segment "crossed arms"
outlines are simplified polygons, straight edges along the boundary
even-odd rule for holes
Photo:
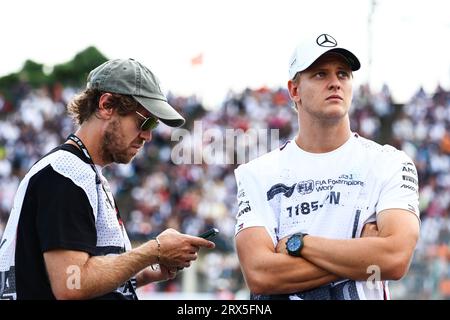
[[[401,278],[407,273],[419,235],[419,220],[415,215],[406,210],[400,209],[388,209],[379,213],[377,217],[377,230],[370,227],[364,230],[361,238],[340,240],[330,239],[308,235],[304,239],[304,246],[301,253],[301,258],[287,255],[285,248],[286,237],[280,241],[275,249],[272,242],[264,227],[253,227],[245,229],[238,233],[236,237],[236,247],[244,276],[251,292],[257,294],[279,294],[303,291],[318,287],[340,279],[365,280],[370,276],[367,271],[369,266],[377,265],[381,272],[381,280],[397,280]]]

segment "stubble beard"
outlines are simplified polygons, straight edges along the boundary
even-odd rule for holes
[[[118,120],[113,120],[108,126],[105,131],[101,147],[101,155],[103,162],[109,164],[114,162],[115,163],[127,164],[132,160],[133,156],[127,153],[127,148],[125,145],[124,138],[121,132],[121,126]]]

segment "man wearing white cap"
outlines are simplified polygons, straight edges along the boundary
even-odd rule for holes
[[[129,163],[147,141],[151,140],[153,130],[160,121],[172,127],[183,126],[184,118],[169,105],[154,74],[149,69],[133,59],[119,59],[106,62],[89,73],[87,88],[70,102],[68,108],[79,125],[77,132],[70,135],[65,143],[56,148],[36,163],[23,179],[15,196],[13,208],[0,245],[0,299],[137,299],[135,288],[151,282],[175,278],[177,270],[187,267],[196,259],[200,247],[214,248],[214,243],[201,238],[182,234],[172,229],[166,230],[153,239],[136,248],[132,248],[108,183],[102,173],[102,168],[112,163]]]
[[[391,299],[386,280],[398,280],[407,273],[419,233],[418,178],[414,164],[406,154],[388,145],[381,146],[350,131],[349,110],[352,99],[353,71],[360,69],[360,62],[356,56],[329,34],[317,34],[299,44],[290,60],[288,88],[298,114],[299,130],[295,138],[278,149],[239,167],[235,172],[238,188],[238,208],[236,228],[236,247],[245,278],[254,299]]]

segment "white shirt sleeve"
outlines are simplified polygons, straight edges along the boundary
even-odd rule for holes
[[[261,182],[257,180],[250,170],[241,166],[235,170],[235,176],[237,184],[237,191],[238,211],[236,217],[235,236],[244,229],[257,226],[265,227],[275,246],[278,242],[277,235],[276,236],[278,226],[276,218],[273,211],[268,204],[266,197],[266,193],[262,190]]]
[[[394,168],[394,170],[389,170],[390,175],[381,188],[380,196],[376,208],[376,214],[387,209],[403,209],[415,214],[420,219],[418,189],[419,188],[417,171],[413,162],[403,151],[399,151],[396,155],[393,162],[389,163],[389,167]]]

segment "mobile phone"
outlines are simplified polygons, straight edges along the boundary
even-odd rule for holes
[[[205,239],[209,239],[215,236],[219,233],[219,230],[216,228],[212,228],[197,236]]]

